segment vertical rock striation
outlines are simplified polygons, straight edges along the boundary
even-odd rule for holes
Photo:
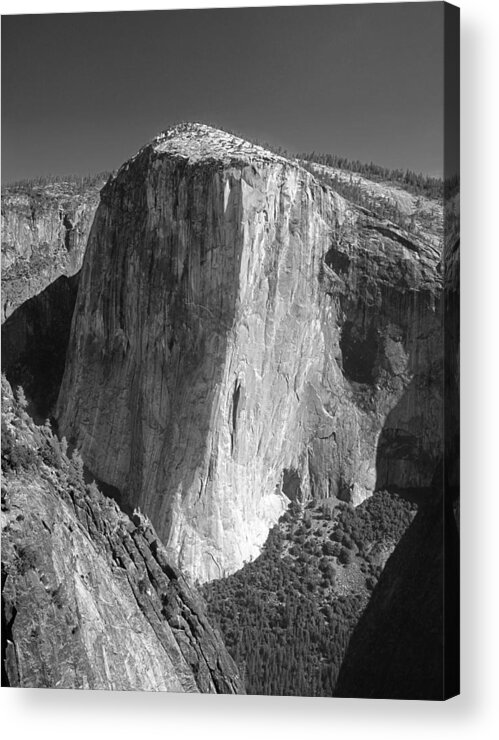
[[[219,577],[254,557],[291,496],[338,496],[358,503],[379,485],[428,486],[441,449],[442,353],[440,252],[433,239],[413,235],[351,204],[297,164],[235,137],[199,124],[183,124],[159,136],[123,166],[103,190],[85,255],[57,414],[61,432],[78,445],[90,470],[100,479],[120,489],[129,502],[144,509],[187,573],[201,580]]]

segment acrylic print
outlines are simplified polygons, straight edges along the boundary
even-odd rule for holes
[[[16,16],[2,18],[2,685],[24,687],[443,700],[459,692],[458,496],[459,474],[459,10],[444,2]]]

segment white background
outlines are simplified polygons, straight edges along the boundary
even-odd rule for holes
[[[497,704],[499,699],[498,529],[498,470],[499,450],[497,430],[499,422],[498,321],[499,267],[498,263],[499,177],[498,139],[499,33],[497,0],[461,0],[462,55],[462,335],[462,556],[462,696],[445,703],[182,695],[0,689],[0,719],[3,738],[67,738],[71,740],[176,737],[188,740],[192,737],[246,740],[308,739],[325,737],[412,740],[450,736],[452,740],[499,737]],[[267,2],[156,2],[149,0],[142,7],[132,0],[37,0],[7,0],[2,3],[2,14],[76,11],[129,10],[272,4]]]

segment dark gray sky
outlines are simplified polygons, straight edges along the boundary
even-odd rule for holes
[[[2,181],[42,174],[86,173],[116,168],[156,133],[179,120],[204,121],[283,146],[291,151],[326,151],[394,167],[408,168],[441,176],[443,156],[443,2],[331,6],[23,16],[3,16],[2,23]]]

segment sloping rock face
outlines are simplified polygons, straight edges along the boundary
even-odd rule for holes
[[[2,251],[2,323],[24,302],[41,292],[62,275],[69,277],[74,275],[80,270],[89,232],[99,200],[99,191],[105,182],[105,176],[97,176],[87,182],[66,181],[58,180],[41,184],[20,184],[2,187],[1,229]]]
[[[230,135],[199,124],[186,124],[163,133],[126,163],[102,191],[82,270],[66,367],[57,409],[60,431],[79,446],[86,464],[98,478],[117,487],[130,502],[143,508],[190,576],[204,580],[227,574],[254,556],[291,497],[337,496],[359,503],[378,486],[428,486],[442,446],[441,417],[442,344],[440,252],[431,237],[416,236],[349,203],[298,165]]]
[[[217,632],[209,625],[201,597],[186,582],[174,565],[149,522],[140,513],[129,519],[93,485],[85,486],[79,459],[70,460],[49,429],[35,427],[23,409],[14,401],[8,384],[2,381],[3,422],[2,432],[2,685],[25,687],[76,688],[127,690],[160,690],[181,692],[244,693],[238,673]]]
[[[444,286],[445,346],[445,444],[442,450],[442,459],[436,470],[432,495],[427,497],[413,522],[389,559],[370,601],[353,634],[339,676],[335,691],[336,696],[357,697],[443,700],[459,694],[460,609],[458,508],[459,502],[459,346],[460,330],[459,302],[460,264],[459,200],[458,196],[447,199],[445,218],[445,277]]]

